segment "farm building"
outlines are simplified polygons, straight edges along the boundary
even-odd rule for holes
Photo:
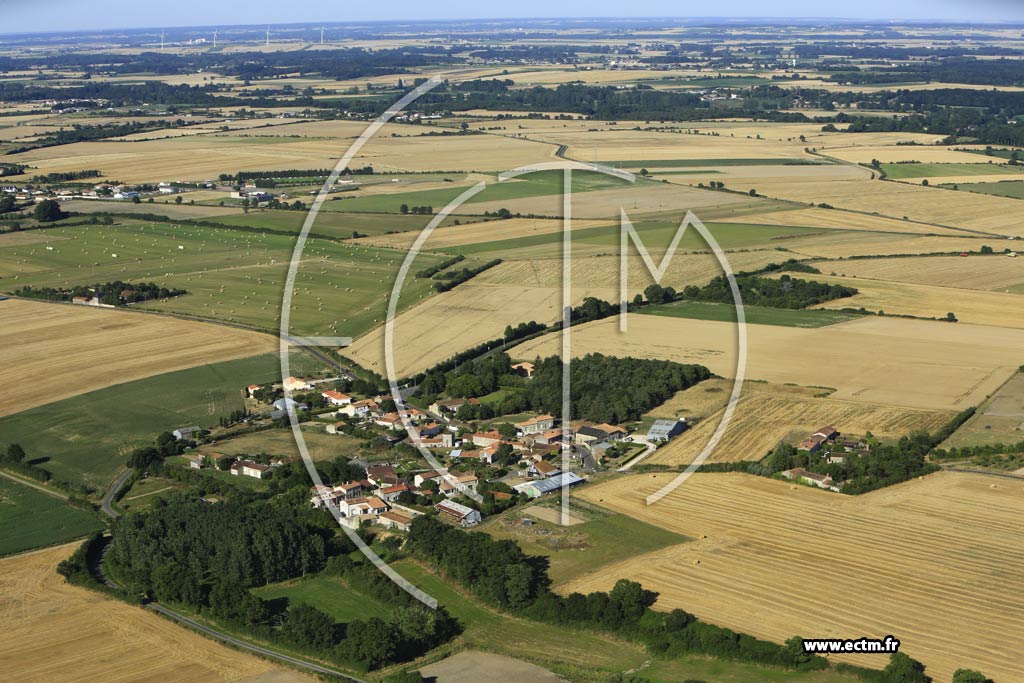
[[[235,477],[240,475],[252,477],[261,480],[270,469],[270,466],[258,463],[248,460],[240,460],[231,465],[230,471]]]
[[[666,442],[675,436],[685,431],[687,426],[685,420],[660,419],[655,421],[649,430],[646,437],[649,442],[654,443]]]
[[[303,411],[308,410],[308,405],[304,403],[301,403],[289,398],[283,398],[275,401],[273,405],[276,410],[282,411],[286,411],[290,408],[296,411]]]
[[[323,398],[330,404],[336,406],[342,406],[350,404],[353,401],[351,397],[341,392],[334,390],[322,392]]]
[[[575,433],[574,439],[575,443],[582,445],[586,445],[607,439],[608,435],[605,431],[594,426],[585,425],[578,428]]]
[[[798,481],[821,488],[833,490],[838,490],[833,485],[833,479],[828,475],[814,473],[802,468],[794,468],[779,473],[785,478]]]
[[[394,511],[388,511],[380,514],[378,522],[382,527],[393,529],[397,529],[401,531],[409,531],[413,518]]]
[[[529,466],[528,473],[532,476],[539,478],[547,478],[559,475],[561,471],[558,467],[548,462],[542,460],[533,463]]]
[[[532,498],[537,498],[545,494],[554,492],[566,487],[571,487],[584,483],[586,480],[571,472],[566,472],[544,479],[522,483],[513,487],[517,492],[524,493]]]
[[[434,506],[437,511],[443,515],[457,522],[464,527],[473,527],[481,521],[481,516],[480,512],[461,504],[451,501],[443,501]]]
[[[172,434],[177,441],[188,441],[203,430],[198,426],[193,425],[193,426],[184,427],[173,430]]]
[[[555,423],[555,419],[552,415],[543,414],[515,424],[515,428],[525,435],[531,435],[545,432],[551,429]]]

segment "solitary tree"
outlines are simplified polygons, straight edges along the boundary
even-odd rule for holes
[[[57,201],[46,199],[35,206],[34,213],[34,218],[40,222],[52,222],[66,217],[66,215],[61,209]]]

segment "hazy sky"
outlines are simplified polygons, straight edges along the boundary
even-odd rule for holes
[[[1024,0],[856,0],[852,2],[824,3],[818,0],[723,0],[718,2],[675,0],[649,0],[643,3],[625,3],[606,0],[519,0],[513,3],[472,0],[357,2],[350,0],[242,0],[231,2],[199,0],[0,0],[0,33],[109,28],[387,20],[555,17],[678,16],[764,17],[806,17],[835,16],[848,18],[980,21],[1024,21]]]

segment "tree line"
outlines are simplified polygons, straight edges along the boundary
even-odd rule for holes
[[[90,285],[79,285],[69,288],[58,288],[25,286],[13,291],[18,296],[53,301],[70,301],[76,297],[97,297],[102,304],[116,306],[158,299],[165,299],[188,294],[187,290],[164,287],[151,282],[129,283],[120,280]]]

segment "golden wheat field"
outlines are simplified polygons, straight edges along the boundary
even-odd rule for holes
[[[985,163],[986,158],[970,152],[958,151],[950,147],[929,145],[856,145],[858,146],[842,147],[830,146],[823,151],[829,156],[860,164],[868,164],[876,159],[884,163],[915,162],[928,163],[959,163],[974,164]],[[998,162],[1006,160],[993,159]]]
[[[559,319],[563,262],[556,258],[506,261],[448,292],[433,296],[397,316],[394,325],[394,355],[396,371],[400,377],[419,372],[463,350],[489,340],[501,337],[506,326],[532,320],[549,324]],[[574,306],[586,296],[594,296],[607,301],[619,301],[619,259],[616,255],[573,259],[572,294]],[[675,255],[662,281],[663,285],[678,287],[705,282],[722,272],[711,254]],[[363,366],[384,374],[384,328],[378,327],[355,341],[343,353]],[[779,259],[773,250],[730,254],[729,259],[735,269],[758,268]],[[640,257],[634,254],[627,261],[630,297],[653,282]]]
[[[900,218],[892,218],[869,213],[813,207],[771,211],[744,216],[741,222],[769,225],[781,225],[830,228],[836,229],[892,233],[899,235],[931,235],[968,236],[962,230],[937,226]]]
[[[746,383],[729,426],[709,460],[713,462],[723,462],[759,460],[780,441],[794,444],[826,425],[832,425],[841,432],[859,436],[869,431],[879,438],[897,438],[918,430],[935,431],[951,418],[953,412],[879,406],[832,398],[825,395],[829,392],[811,387],[794,387],[771,384]],[[671,465],[689,464],[706,445],[720,422],[732,384],[728,381],[729,387],[720,393],[712,394],[719,399],[718,409],[703,415],[696,425],[658,450],[647,462]],[[684,407],[676,415],[689,418]],[[690,390],[701,389],[702,383]]]
[[[171,179],[198,179],[215,178],[226,169],[237,170],[313,169],[332,168],[366,126],[347,122],[331,122],[331,126],[321,126],[316,122],[277,126],[269,131],[256,130],[186,136],[129,142],[105,141],[82,142],[33,150],[9,156],[11,161],[30,164],[44,173],[78,170],[85,167],[99,169],[105,177],[132,183],[155,182]],[[352,162],[353,166],[371,165],[380,170],[502,171],[522,165],[552,160],[557,148],[552,145],[491,135],[453,136],[427,135],[418,130],[414,133],[396,133],[397,137],[378,133]],[[446,168],[438,169],[440,159]]]
[[[786,243],[786,249],[799,257],[814,257],[826,259],[842,259],[854,256],[881,256],[906,254],[948,253],[979,250],[982,245],[998,243],[988,238],[964,236],[938,236],[845,231],[829,231],[824,233],[791,240]],[[841,270],[860,261],[837,261],[827,260],[815,265],[827,274],[837,269]]]
[[[830,270],[841,276],[928,285],[934,285],[946,288],[966,289],[999,292],[1024,284],[1024,260],[1000,255],[972,257],[949,256],[910,258],[870,259],[819,264],[823,270]],[[981,247],[984,241],[975,241],[974,251]],[[1000,242],[988,241],[989,246],[1001,246]],[[955,298],[961,298],[958,292]]]
[[[509,218],[509,219],[463,223],[459,225],[448,225],[435,229],[421,248],[425,250],[440,249],[505,240],[525,238],[537,235],[561,232],[565,223],[560,219],[528,218]],[[360,238],[354,242],[393,248],[408,249],[423,231],[415,230]],[[577,230],[610,224],[607,220],[583,220],[571,220],[570,229]]]
[[[198,365],[271,352],[277,348],[277,340],[270,336],[211,324],[180,320],[162,316],[89,307],[9,299],[0,302],[0,380],[7,388],[0,402],[0,415],[16,412],[108,386]]]
[[[768,180],[757,191],[767,197],[812,203],[826,203],[839,208],[878,214],[899,220],[905,216],[913,220],[944,226],[1009,235],[1024,236],[1024,223],[1020,218],[1019,200],[895,182],[865,180],[781,182]]]
[[[1009,328],[1024,329],[1024,308],[1020,304],[1020,295],[1001,292],[987,292],[941,286],[900,283],[860,278],[846,278],[814,276],[819,281],[856,287],[860,293],[853,297],[841,300],[845,303],[827,302],[815,307],[824,308],[864,307],[869,310],[879,310],[891,314],[936,318],[945,318],[949,312],[953,312],[961,324],[994,326]]]
[[[837,388],[833,397],[869,404],[933,410],[959,410],[976,405],[1005,381],[1020,366],[1020,348],[1024,348],[1024,331],[999,327],[877,317],[869,316],[817,329],[748,324],[747,379]],[[735,377],[737,340],[735,324],[649,315],[630,315],[627,333],[619,333],[616,317],[588,323],[573,328],[571,353],[576,357],[595,352],[618,356],[665,359],[704,365],[720,376]],[[523,343],[509,351],[513,358],[521,360],[560,353],[560,341],[551,335]]]
[[[903,652],[923,662],[936,681],[949,681],[955,668],[977,668],[999,681],[1024,681],[1024,566],[1018,560],[1024,549],[1024,482],[968,474],[939,473],[855,498],[744,474],[696,474],[670,495],[648,507],[643,500],[675,475],[663,474],[625,476],[579,490],[584,499],[699,540],[617,562],[560,587],[560,592],[606,590],[625,575],[660,593],[656,609],[683,608],[710,622],[780,642],[793,635],[815,638],[897,637]],[[878,655],[842,656],[841,660],[879,668],[887,662]]]
[[[315,679],[221,645],[147,611],[68,584],[56,572],[57,563],[71,555],[77,544],[72,544],[0,559],[0,612],[5,622],[5,643],[0,652],[0,669],[7,680],[37,683],[66,680],[88,683],[125,683],[141,681],[287,683],[310,682]]]

